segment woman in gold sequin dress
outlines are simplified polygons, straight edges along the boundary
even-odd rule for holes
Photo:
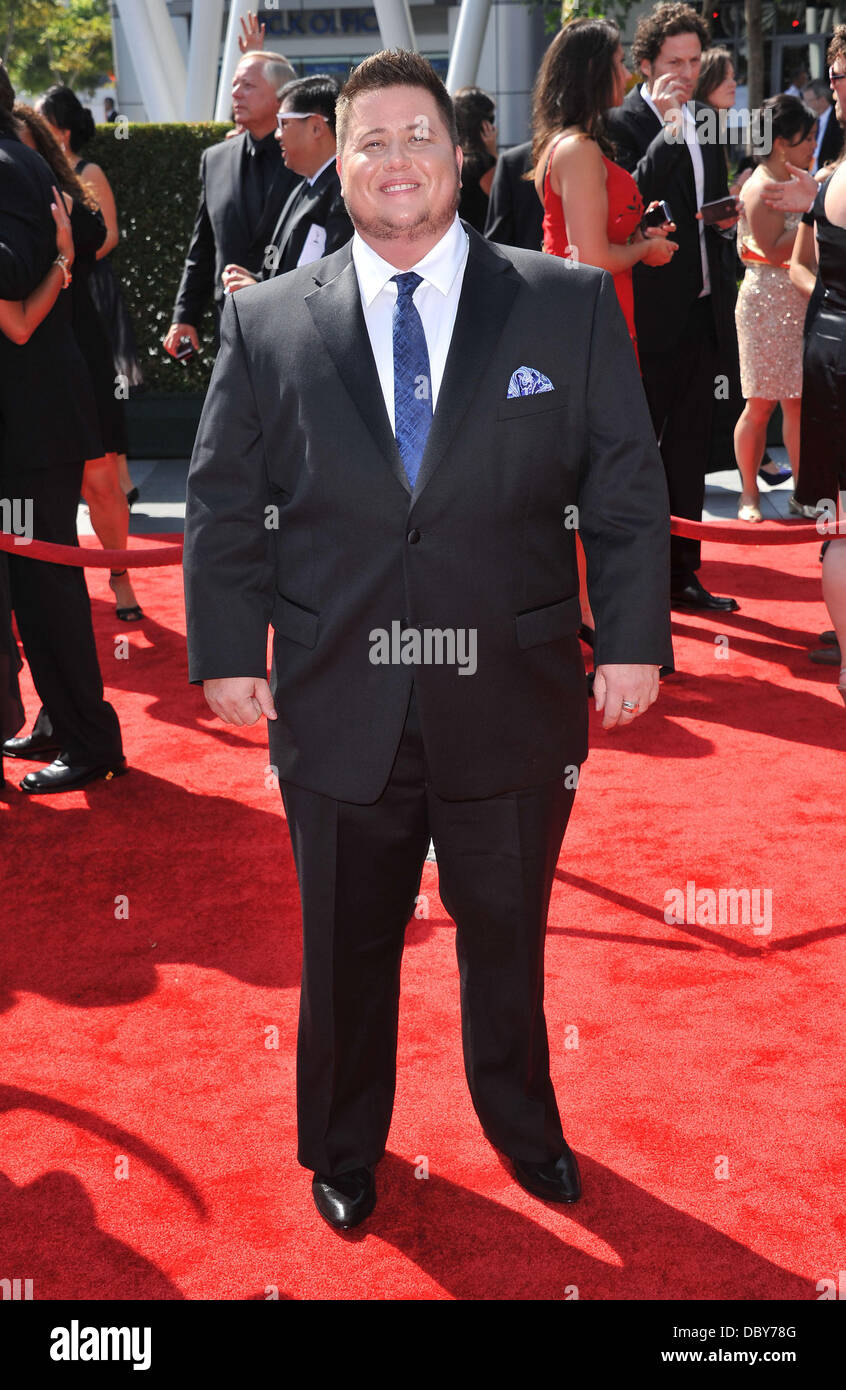
[[[757,168],[741,191],[742,209],[738,230],[738,249],[746,270],[736,305],[741,381],[745,406],[734,431],[735,452],[743,483],[738,512],[740,520],[761,521],[757,477],[765,447],[768,422],[777,402],[782,403],[784,441],[795,477],[798,465],[805,299],[790,281],[789,270],[790,258],[800,218],[798,214],[779,212],[763,202],[761,186],[770,181],[783,182],[790,179],[787,163],[807,170],[813,156],[817,117],[797,98],[782,94],[765,102],[763,132],[772,143],[768,153],[761,152]]]

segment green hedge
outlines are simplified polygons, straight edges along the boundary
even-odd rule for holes
[[[96,137],[85,147],[83,156],[103,167],[115,195],[122,240],[112,254],[112,262],[120,280],[133,321],[146,388],[157,393],[176,394],[204,392],[211,372],[212,319],[209,311],[199,329],[203,353],[186,367],[170,358],[160,345],[171,320],[172,308],[192,230],[199,193],[199,164],[203,149],[222,140],[232,125],[217,123],[190,124],[129,124],[125,126],[98,125]]]

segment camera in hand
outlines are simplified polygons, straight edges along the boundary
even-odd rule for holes
[[[646,211],[641,219],[640,226],[641,231],[645,235],[648,229],[659,227],[666,223],[673,223],[674,219],[668,203],[662,200]]]
[[[174,354],[175,359],[185,364],[195,355],[195,350],[189,335],[183,335],[179,338],[176,351]]]

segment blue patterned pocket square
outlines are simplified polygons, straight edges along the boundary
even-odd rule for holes
[[[521,366],[512,375],[508,385],[507,398],[526,396],[552,391],[555,389],[550,380],[540,370],[526,366]]]

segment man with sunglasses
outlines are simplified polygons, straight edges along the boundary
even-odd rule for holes
[[[243,287],[310,263],[340,248],[352,237],[353,228],[344,204],[336,166],[335,104],[340,90],[337,81],[326,73],[290,81],[281,91],[276,133],[285,167],[302,178],[287,199],[266,248],[262,268],[256,275],[236,264],[228,264],[224,269],[222,279],[225,291],[230,294]]]

